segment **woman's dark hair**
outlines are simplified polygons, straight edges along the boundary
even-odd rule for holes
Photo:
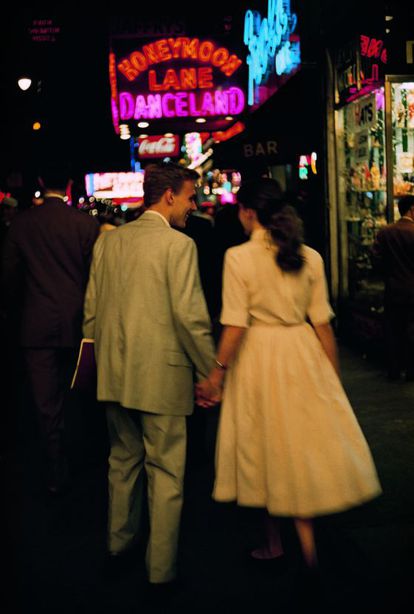
[[[244,208],[255,210],[260,224],[269,230],[273,241],[278,248],[276,256],[276,262],[283,271],[290,272],[297,272],[303,267],[304,259],[301,248],[303,241],[303,223],[293,206],[283,199],[279,182],[270,178],[260,178],[260,179],[248,182],[242,185],[238,193],[238,200]]]

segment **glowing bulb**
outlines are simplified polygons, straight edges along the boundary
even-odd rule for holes
[[[35,131],[37,131],[41,129],[41,123],[37,121],[33,123],[32,129]]]
[[[204,118],[200,118],[202,117],[198,118],[194,121],[197,123],[205,123],[206,121],[206,119]]]
[[[139,123],[137,124],[139,128],[147,128],[149,126],[149,122],[143,121],[139,121],[141,122],[137,122]]]
[[[32,83],[31,79],[27,77],[23,77],[18,80],[18,85],[21,90],[25,91],[29,89]]]

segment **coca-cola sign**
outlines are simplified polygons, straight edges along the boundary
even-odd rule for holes
[[[176,135],[167,136],[164,135],[160,136],[151,136],[140,138],[138,138],[138,158],[150,158],[171,157],[179,156],[179,137]]]

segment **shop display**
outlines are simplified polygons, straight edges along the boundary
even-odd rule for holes
[[[342,272],[347,279],[343,279],[343,289],[352,299],[359,293],[377,293],[381,283],[372,265],[371,249],[377,231],[388,222],[386,207],[386,165],[385,142],[384,89],[382,87],[351,102],[337,111],[337,149],[340,174],[340,222],[342,226],[341,235],[344,243],[341,247],[343,257]]]
[[[393,132],[392,136],[394,157],[393,162],[393,192],[394,200],[407,194],[414,194],[414,82],[403,82],[401,83],[392,83],[392,124]]]

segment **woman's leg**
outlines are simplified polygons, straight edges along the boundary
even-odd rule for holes
[[[315,540],[314,536],[313,519],[294,518],[294,522],[297,534],[300,542],[303,555],[306,563],[309,568],[316,568],[318,564]]]
[[[251,556],[256,559],[274,559],[282,556],[284,552],[280,536],[280,525],[279,520],[275,517],[270,516],[266,511],[265,513],[264,524],[266,540],[265,545],[252,551]]]

